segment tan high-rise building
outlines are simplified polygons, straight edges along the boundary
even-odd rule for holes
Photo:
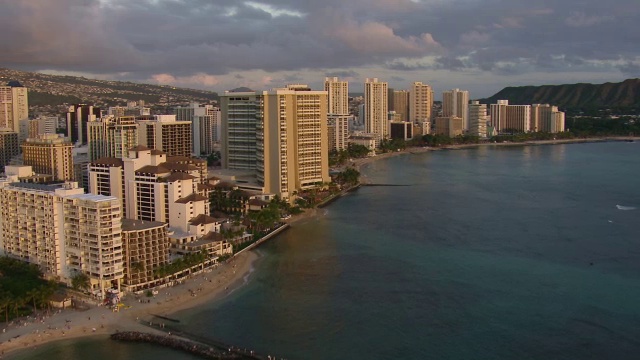
[[[437,117],[435,120],[435,129],[434,133],[438,135],[444,135],[452,138],[463,134],[462,122],[462,118],[458,117]]]
[[[465,131],[469,130],[469,116],[468,112],[469,96],[469,92],[464,90],[453,89],[448,91],[443,91],[443,96],[442,109],[443,117],[459,117],[463,119],[463,130]]]
[[[337,115],[349,115],[348,87],[348,81],[340,81],[338,77],[326,77],[324,85],[327,93],[328,109],[328,114]]]
[[[30,165],[37,174],[47,174],[53,176],[53,181],[60,181],[73,180],[74,176],[74,170],[72,153],[73,145],[68,139],[58,134],[44,134],[32,139],[28,139],[21,145],[23,154],[23,159],[24,165]]]
[[[55,117],[40,117],[36,119],[28,120],[22,120],[26,121],[28,138],[35,138],[39,135],[44,134],[55,134],[57,129],[58,123],[59,118]]]
[[[168,264],[169,262],[169,256],[170,242],[168,234],[168,224],[162,222],[122,219],[122,235],[124,251],[124,267],[125,271],[123,281],[125,289],[132,292],[160,285],[164,280],[155,278],[154,270]]]
[[[296,191],[313,187],[320,183],[329,181],[328,168],[327,96],[326,91],[312,91],[305,85],[289,85],[288,87],[259,92],[226,92],[221,98],[223,139],[222,146],[223,167],[231,169],[255,170],[258,184],[262,186],[265,193],[276,194],[285,199],[290,199]]]
[[[138,133],[138,143],[146,147],[162,151],[172,156],[181,156],[190,157],[192,152],[192,138],[191,121],[177,121],[175,115],[153,115],[155,116],[137,117],[137,123],[139,124]]]
[[[490,104],[490,121],[491,125],[498,133],[503,132],[526,132],[530,131],[530,127],[531,105],[509,105],[508,100],[498,100],[497,104]]]
[[[103,157],[109,157],[122,158],[128,154],[128,149],[138,146],[138,125],[133,116],[123,117],[105,116],[96,120],[87,123],[89,154],[89,161],[94,161]]]
[[[20,121],[29,119],[28,108],[28,90],[19,83],[12,80],[7,86],[0,86],[0,128],[10,129],[10,130],[19,134],[19,141],[23,141],[29,134],[20,131]]]
[[[365,114],[364,118],[365,132],[378,135],[379,139],[384,139],[389,137],[388,106],[388,83],[378,81],[378,78],[366,78],[364,86]]]
[[[410,108],[410,121],[420,123],[431,122],[432,117],[433,99],[433,90],[430,86],[421,82],[413,82],[410,92],[410,100],[409,104]]]
[[[536,132],[544,132],[555,133],[564,131],[564,113],[559,111],[557,106],[552,106],[548,104],[531,104],[530,127],[529,131]]]
[[[474,100],[468,105],[469,121],[469,127],[468,131],[469,135],[476,136],[483,138],[486,137],[487,115],[487,109],[485,104],[480,104],[479,101]]]
[[[330,151],[338,151],[345,150],[348,145],[349,130],[348,125],[350,117],[349,115],[337,115],[330,114],[328,117],[328,124],[327,128],[328,136],[328,147]]]
[[[48,185],[28,183],[17,183],[17,178],[0,181],[0,252],[4,255],[37,265],[47,277],[59,277],[69,284],[76,274],[83,273],[89,276],[92,291],[113,288],[118,289],[123,275],[120,201],[113,197],[86,194],[74,183]]]
[[[404,122],[408,122],[412,120],[410,120],[410,108],[409,104],[410,96],[409,97],[410,92],[405,90],[396,90],[393,94],[393,100],[394,106],[393,108],[396,113],[400,115],[400,120]]]

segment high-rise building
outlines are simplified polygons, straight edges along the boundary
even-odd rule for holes
[[[13,157],[19,154],[20,148],[19,144],[18,133],[6,128],[0,128],[0,170],[3,171],[5,166],[8,165]]]
[[[59,118],[54,116],[55,117],[40,117],[36,119],[28,120],[23,120],[26,124],[27,130],[26,130],[28,138],[35,138],[39,135],[44,134],[55,134],[57,130]]]
[[[378,81],[378,78],[367,78],[364,85],[365,109],[365,132],[370,133],[377,134],[380,139],[383,139],[389,137],[388,112],[388,83]]]
[[[347,142],[349,134],[349,123],[350,115],[336,115],[330,114],[327,116],[328,122],[327,130],[328,136],[328,147],[330,151],[338,151],[345,150],[348,144]]]
[[[126,218],[139,220],[168,222],[171,226],[185,231],[189,230],[189,221],[194,217],[200,214],[208,214],[209,210],[208,198],[199,194],[197,185],[201,182],[201,171],[196,165],[170,161],[164,152],[147,148],[142,145],[129,150],[128,155],[122,159],[112,158],[102,158],[92,162],[89,168],[89,186],[91,193],[96,194],[114,196],[122,201]]]
[[[258,118],[262,118],[263,114],[263,94],[260,92],[239,92],[225,91],[225,94],[220,98],[222,119],[221,124],[221,155],[223,168],[239,170],[256,170],[256,129]]]
[[[529,131],[538,132],[536,131],[544,132],[555,133],[564,131],[564,113],[559,111],[557,106],[552,106],[548,104],[531,104],[530,126]]]
[[[25,165],[30,165],[36,173],[52,175],[54,181],[60,181],[73,180],[74,176],[73,156],[72,155],[73,144],[66,138],[58,134],[43,134],[36,138],[28,139],[21,145],[23,154],[23,161]]]
[[[413,136],[413,123],[400,121],[401,122],[390,122],[390,139],[410,140]]]
[[[20,134],[20,124],[21,120],[25,120],[29,118],[28,109],[28,92],[27,88],[22,86],[18,81],[11,81],[5,86],[0,86],[0,128],[8,129],[21,135],[19,138],[19,142],[26,138],[27,134]]]
[[[89,161],[94,161],[103,157],[109,157],[122,158],[128,154],[128,149],[138,146],[138,125],[133,116],[121,117],[116,117],[108,115],[100,118],[95,121],[90,121],[87,126],[88,132],[88,148]]]
[[[219,141],[220,109],[211,105],[203,105],[195,102],[186,107],[178,107],[174,109],[177,121],[192,121],[192,132],[193,146],[192,153],[196,156],[203,154],[209,154],[213,152],[214,143]]]
[[[459,117],[463,119],[463,131],[469,130],[469,117],[468,113],[469,95],[468,91],[456,89],[453,89],[448,91],[444,91],[443,94],[442,111],[443,117]]]
[[[138,129],[138,143],[146,147],[162,151],[172,156],[181,156],[190,157],[192,152],[192,138],[191,121],[177,121],[175,115],[155,115],[153,116],[143,116],[137,117]]]
[[[122,236],[124,252],[124,272],[123,287],[128,291],[135,292],[143,289],[161,285],[164,280],[155,278],[154,270],[168,264],[170,243],[168,233],[168,224],[162,222],[122,219]]]
[[[324,84],[327,94],[328,110],[328,114],[339,115],[349,115],[348,86],[348,81],[340,81],[338,77],[327,77]]]
[[[103,295],[107,288],[119,288],[123,273],[121,226],[121,208],[120,201],[113,197],[87,194],[73,182],[62,184],[48,185],[16,182],[17,178],[0,181],[0,251],[3,255],[29,262],[38,266],[47,277],[59,277],[69,284],[75,275],[81,273],[89,276],[91,291],[100,290]]]
[[[487,134],[487,109],[485,104],[480,104],[478,100],[474,100],[468,105],[469,123],[469,127],[468,131],[469,135],[476,136],[484,138]]]
[[[101,113],[100,108],[84,104],[74,104],[69,107],[67,114],[67,131],[66,135],[74,145],[88,145],[88,135],[87,124],[91,121],[96,121],[96,119],[101,117]]]
[[[410,92],[410,99],[409,103],[410,111],[410,121],[420,123],[431,122],[432,117],[433,99],[433,90],[430,86],[421,82],[413,82]]]
[[[435,120],[435,129],[434,133],[438,135],[444,135],[452,138],[463,134],[462,121],[461,117],[437,117]]]
[[[490,104],[490,121],[491,125],[498,133],[505,132],[526,132],[530,131],[530,127],[531,105],[509,105],[508,100],[498,100],[497,104]]]
[[[394,95],[395,91],[393,88],[388,87],[387,94],[388,107],[388,111],[395,111]]]
[[[407,122],[411,121],[410,118],[410,108],[409,104],[410,96],[409,97],[410,92],[405,90],[395,90],[393,96],[393,101],[394,105],[393,108],[396,114],[400,114],[400,120]]]
[[[327,95],[326,91],[312,91],[305,85],[289,85],[288,87],[259,92],[227,92],[221,97],[222,125],[223,132],[222,151],[223,167],[231,169],[255,170],[258,183],[262,186],[265,193],[276,194],[285,199],[291,199],[294,192],[313,187],[320,183],[329,181],[328,168]]]

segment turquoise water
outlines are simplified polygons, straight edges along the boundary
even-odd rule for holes
[[[327,207],[324,216],[298,225],[259,249],[263,257],[250,283],[223,301],[179,314],[185,331],[290,359],[640,359],[640,210],[620,210],[615,206],[640,207],[640,143],[618,143],[482,148],[408,155],[372,163],[363,170],[371,182],[406,186],[364,187]],[[169,353],[158,355],[149,348],[93,340],[94,360],[108,359],[113,348],[137,349],[135,359],[167,359],[186,358]],[[81,347],[65,343],[47,347],[53,349]],[[53,355],[49,359],[77,358]]]

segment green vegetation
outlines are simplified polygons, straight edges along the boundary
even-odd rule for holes
[[[210,207],[211,211],[219,211],[233,215],[241,215],[244,211],[244,205],[248,199],[247,195],[242,191],[238,189],[226,190],[222,188],[217,188],[210,194]]]
[[[380,143],[380,144],[379,148],[382,153],[392,152],[396,151],[403,150],[405,149],[407,145],[406,141],[405,141],[401,139],[383,139]]]
[[[336,183],[345,186],[352,186],[357,185],[359,181],[360,172],[354,168],[350,167],[337,174],[334,178]]]
[[[160,278],[177,273],[179,272],[197,265],[203,264],[210,257],[206,251],[199,251],[201,252],[187,254],[182,257],[175,260],[171,263],[161,267],[154,269],[154,275],[156,278]]]
[[[75,96],[71,95],[58,95],[42,92],[35,91],[29,90],[28,97],[29,105],[32,106],[55,105],[81,103],[81,99]]]
[[[77,273],[71,278],[72,282],[72,288],[76,290],[81,290],[88,291],[90,288],[90,281],[89,276],[83,273]]]
[[[636,118],[628,116],[623,116],[619,118],[611,118],[608,116],[604,116],[599,118],[568,118],[564,126],[576,137],[603,136],[635,136],[640,135],[640,121]]]
[[[354,144],[350,143],[346,150],[336,151],[331,151],[329,155],[329,162],[330,166],[334,166],[341,165],[347,162],[347,160],[354,158],[363,158],[367,156],[371,152],[366,146]]]
[[[13,317],[17,317],[25,313],[25,306],[32,306],[34,311],[49,305],[49,300],[59,286],[53,281],[44,280],[41,272],[36,265],[30,264],[14,259],[6,257],[0,257],[0,313],[4,313],[4,321],[7,322]]]

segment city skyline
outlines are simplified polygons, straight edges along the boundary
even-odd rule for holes
[[[19,2],[0,0],[4,10],[0,16],[0,31],[6,34],[0,43],[5,53],[0,66],[24,70],[205,89],[220,92],[241,86],[263,91],[290,83],[304,83],[321,90],[325,76],[337,76],[352,83],[363,83],[366,77],[378,77],[395,89],[408,89],[413,81],[423,81],[433,87],[438,101],[442,91],[454,88],[469,89],[472,98],[488,97],[506,86],[618,81],[640,75],[640,53],[635,46],[640,8],[631,0],[619,0],[606,4],[595,1],[548,1],[529,4],[523,1],[464,1],[372,0],[309,2],[274,0],[235,2],[231,5],[214,1],[170,1],[76,0]]]

